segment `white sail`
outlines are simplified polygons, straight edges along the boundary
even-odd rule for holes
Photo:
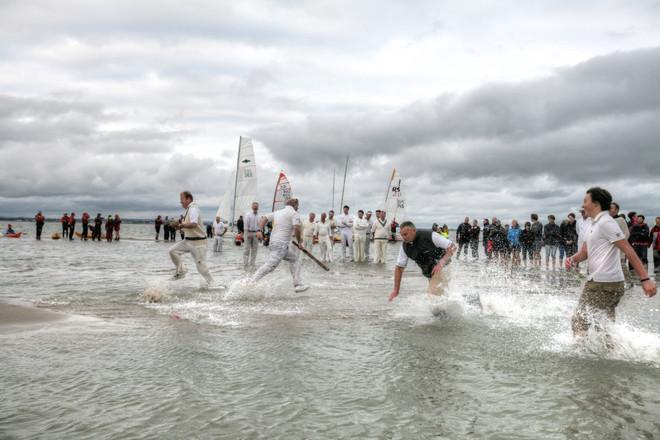
[[[286,200],[291,198],[293,193],[292,192],[291,184],[285,174],[281,171],[278,178],[276,185],[274,194],[272,210],[273,212],[280,209],[284,208]]]
[[[252,202],[257,201],[257,179],[255,155],[253,146],[250,138],[241,137],[239,141],[239,148],[236,167],[232,174],[231,178],[224,196],[220,204],[217,215],[223,220],[227,221],[233,225],[240,216],[244,216],[250,209]]]
[[[383,209],[386,211],[386,217],[388,221],[396,220],[397,224],[406,220],[405,203],[405,198],[402,189],[402,179],[398,172],[394,168],[390,179]]]

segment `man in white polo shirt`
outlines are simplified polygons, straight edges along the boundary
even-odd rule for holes
[[[620,250],[626,255],[639,276],[644,293],[649,297],[655,296],[657,289],[655,282],[650,280],[645,268],[614,219],[609,215],[608,211],[612,202],[612,197],[608,191],[598,187],[588,189],[584,199],[583,208],[587,215],[592,221],[584,242],[578,253],[565,261],[567,269],[583,260],[587,260],[588,272],[588,279],[585,285],[572,320],[572,327],[575,337],[585,337],[592,323],[597,324],[594,319],[598,314],[603,315],[614,322],[615,317],[615,309],[624,293],[624,277],[620,262]]]

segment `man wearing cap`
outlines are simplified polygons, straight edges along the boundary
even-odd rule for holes
[[[180,202],[185,211],[183,215],[183,220],[174,227],[176,229],[185,230],[184,239],[172,247],[169,252],[172,261],[176,267],[176,271],[173,277],[176,280],[183,278],[187,271],[182,261],[183,254],[190,253],[196,265],[198,271],[204,279],[203,287],[209,287],[213,284],[213,279],[206,264],[207,237],[203,225],[200,210],[197,204],[193,202],[193,196],[189,191],[180,192]]]
[[[269,248],[270,252],[268,259],[266,261],[251,278],[252,282],[257,282],[266,275],[274,271],[283,259],[289,263],[289,268],[293,279],[294,289],[297,292],[302,292],[310,288],[302,282],[300,274],[300,261],[298,247],[304,248],[302,243],[301,220],[300,216],[298,212],[299,202],[295,197],[287,200],[283,209],[267,214],[261,218],[259,230],[257,233],[258,238],[263,240],[262,231],[267,223],[271,222],[273,227],[271,231]],[[291,243],[292,234],[298,246]]]

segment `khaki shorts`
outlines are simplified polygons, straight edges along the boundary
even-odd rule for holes
[[[599,314],[605,314],[609,319],[614,320],[615,316],[615,309],[623,296],[624,292],[624,282],[597,282],[590,279],[585,285],[572,321],[573,332],[586,332],[593,321],[594,315]]]

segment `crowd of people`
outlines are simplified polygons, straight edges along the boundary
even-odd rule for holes
[[[505,225],[497,218],[483,219],[481,227],[477,218],[471,221],[468,217],[456,228],[457,258],[463,255],[466,260],[470,252],[473,260],[479,260],[479,246],[483,246],[483,253],[488,260],[496,260],[506,263],[510,263],[512,267],[523,265],[541,266],[544,253],[546,269],[561,267],[565,258],[577,253],[585,239],[592,221],[582,208],[578,217],[574,213],[570,213],[558,224],[555,215],[548,215],[545,226],[540,220],[538,214],[532,214],[522,227],[516,219]],[[646,223],[644,215],[629,211],[627,217],[619,213],[620,207],[615,201],[610,206],[609,214],[614,219],[644,265],[648,266],[648,249],[652,247],[654,270],[660,273],[660,217],[656,217],[655,224],[651,229]],[[446,236],[443,230],[434,225],[433,229]]]

